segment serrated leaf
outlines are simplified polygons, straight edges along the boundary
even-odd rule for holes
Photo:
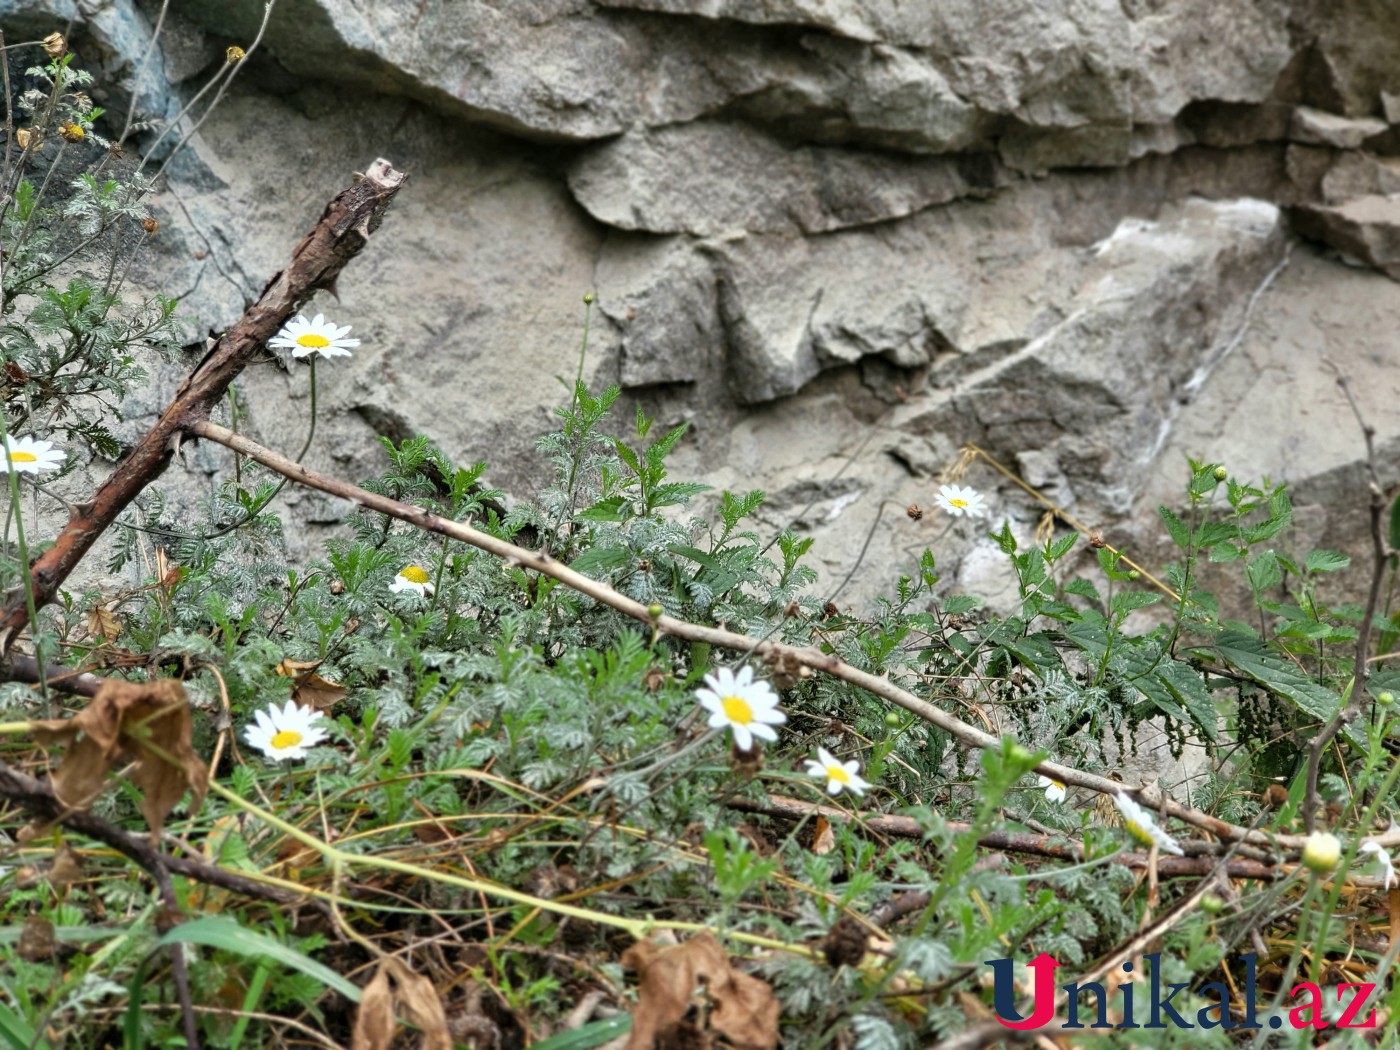
[[[1144,591],[1126,591],[1114,595],[1111,604],[1111,613],[1117,617],[1125,616],[1132,612],[1158,603],[1161,599],[1161,595]]]
[[[1349,556],[1339,552],[1327,550],[1315,550],[1308,553],[1305,560],[1305,570],[1309,572],[1332,572],[1341,570],[1349,566],[1351,560]]]
[[[1223,662],[1275,693],[1289,700],[1310,717],[1321,723],[1327,723],[1336,713],[1342,701],[1337,694],[1314,681],[1293,663],[1271,649],[1261,639],[1237,632],[1228,632],[1215,642],[1214,650]],[[1351,742],[1359,746],[1365,746],[1365,740],[1358,728],[1352,725],[1343,726],[1343,732]]]
[[[1186,525],[1175,513],[1165,506],[1159,506],[1159,515],[1162,519],[1173,542],[1183,550],[1187,550],[1189,546],[1189,531]]]
[[[1282,573],[1275,551],[1267,550],[1258,554],[1249,562],[1246,572],[1247,578],[1255,592],[1261,592],[1276,586],[1282,582]]]
[[[581,520],[591,521],[612,522],[624,521],[632,517],[631,500],[624,496],[613,496],[599,501],[590,507],[578,513],[576,517]]]
[[[626,567],[632,564],[633,556],[630,550],[624,547],[596,546],[583,551],[570,563],[570,567],[579,572],[590,573],[598,570],[609,571]]]
[[[942,606],[944,613],[951,615],[959,615],[970,611],[982,605],[982,599],[974,596],[960,594],[947,596],[943,601]]]

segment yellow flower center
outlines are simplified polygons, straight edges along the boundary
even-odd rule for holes
[[[850,775],[843,765],[836,764],[827,767],[826,771],[828,779],[847,785],[851,783]]]
[[[1125,829],[1129,832],[1132,837],[1142,844],[1148,846],[1155,844],[1156,840],[1144,827],[1135,821],[1127,820],[1124,825]]]
[[[1057,780],[1051,779],[1050,782],[1050,788],[1061,791],[1067,790],[1065,783]]]
[[[951,506],[961,509],[966,509],[970,506],[967,500],[960,498],[952,498],[948,501]]]
[[[302,734],[293,730],[283,730],[272,737],[270,744],[273,749],[279,751],[291,748],[300,743],[303,738]]]
[[[330,340],[319,334],[315,333],[306,333],[297,338],[298,345],[309,348],[318,349],[326,347],[330,345]]]
[[[430,578],[426,571],[416,565],[411,565],[404,568],[399,575],[408,581],[417,584],[427,584]]]
[[[24,463],[37,462],[37,457],[32,453],[24,451],[10,451],[9,456],[11,462],[20,463]]]
[[[725,714],[731,722],[741,725],[746,725],[753,721],[753,711],[750,705],[743,699],[737,696],[727,696],[722,699],[722,705]]]

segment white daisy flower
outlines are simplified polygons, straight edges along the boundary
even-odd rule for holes
[[[397,593],[411,592],[420,597],[433,594],[434,587],[427,572],[423,569],[415,565],[409,565],[400,571],[389,586],[390,591]]]
[[[1378,877],[1382,877],[1384,881],[1384,888],[1388,890],[1394,885],[1400,884],[1392,858],[1379,844],[1373,841],[1366,841],[1359,846],[1358,853],[1373,854],[1373,862],[1378,870]]]
[[[858,796],[873,786],[858,775],[859,762],[855,760],[843,763],[824,748],[819,747],[816,760],[806,760],[806,770],[809,775],[827,780],[827,790],[830,795],[837,796],[844,789]]]
[[[943,485],[935,499],[937,505],[953,516],[960,516],[965,513],[970,517],[981,517],[985,512],[984,497],[971,488],[954,485]]]
[[[282,709],[274,705],[268,709],[257,711],[254,716],[255,724],[249,725],[245,731],[244,738],[249,745],[261,751],[274,761],[297,760],[304,758],[309,748],[325,739],[327,733],[320,725],[324,720],[323,713],[302,707],[290,698]]]
[[[64,464],[66,454],[51,441],[37,440],[31,437],[15,437],[11,435],[6,437],[7,462],[0,465],[0,473],[9,472],[38,474],[43,471],[57,469]]]
[[[294,358],[302,358],[317,353],[326,358],[351,356],[350,348],[360,346],[360,340],[344,338],[351,330],[351,326],[339,328],[333,323],[325,320],[324,315],[318,313],[310,322],[301,314],[282,328],[280,332],[268,343],[269,347],[291,350]]]
[[[726,667],[704,678],[705,686],[696,690],[696,695],[703,707],[710,712],[709,726],[713,728],[730,727],[736,744],[742,751],[753,749],[755,737],[770,741],[777,740],[777,732],[771,726],[786,722],[786,715],[777,708],[778,698],[767,682],[754,680],[752,669],[745,665],[736,674]]]
[[[1180,856],[1184,855],[1184,851],[1174,838],[1157,825],[1148,811],[1124,793],[1117,792],[1111,797],[1124,819],[1124,828],[1141,844],[1149,847],[1154,845],[1163,852]]]
[[[1067,794],[1067,787],[1065,783],[1043,775],[1038,775],[1038,787],[1043,788],[1046,799],[1052,802],[1063,802]]]

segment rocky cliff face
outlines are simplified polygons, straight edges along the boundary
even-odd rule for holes
[[[577,366],[585,291],[597,292],[585,371],[595,384],[619,382],[664,423],[694,422],[677,467],[719,487],[767,489],[767,522],[815,531],[830,587],[851,569],[872,529],[861,575],[842,601],[885,587],[930,544],[945,572],[985,591],[1006,583],[976,526],[904,515],[907,504],[930,505],[935,475],[973,440],[1084,521],[1139,550],[1155,535],[1155,502],[1178,498],[1187,454],[1292,482],[1309,540],[1345,546],[1362,538],[1361,433],[1323,358],[1350,374],[1392,480],[1395,476],[1400,245],[1400,12],[1376,0],[613,0],[277,0],[265,35],[154,201],[162,232],[139,280],[184,298],[203,334],[229,324],[348,175],[381,154],[413,176],[386,228],[322,308],[365,340],[353,363],[321,372],[324,416],[313,464],[360,476],[377,467],[375,434],[428,433],[453,457],[491,460],[496,482],[523,493],[541,478],[532,447]],[[79,60],[100,75],[113,109],[159,123],[177,113],[236,43],[249,48],[264,10],[257,0],[172,0],[157,37],[160,3],[7,0],[0,11],[10,34],[72,17]],[[268,366],[244,381],[253,429],[279,448],[300,445],[306,379]],[[1028,538],[1042,509],[998,474],[979,467],[969,479]],[[290,497],[296,544],[316,537],[342,510],[308,494]],[[133,429],[170,392],[156,385],[130,415]],[[224,463],[208,450],[192,464],[214,477]],[[138,85],[139,57],[153,40],[153,62]]]

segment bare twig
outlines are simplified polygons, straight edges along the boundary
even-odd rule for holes
[[[139,493],[165,470],[185,431],[208,414],[243,368],[317,288],[332,288],[345,264],[363,248],[407,177],[379,159],[328,204],[313,230],[294,248],[290,265],[270,280],[255,304],[224,334],[186,380],[154,426],[136,444],[88,503],[78,505],[52,546],[31,567],[35,605],[47,604],[87,551]],[[27,622],[24,589],[8,595],[0,612],[0,652],[6,652]]]
[[[1367,660],[1372,626],[1389,551],[1383,525],[1385,504],[1377,467],[1374,442],[1375,428],[1366,421],[1355,398],[1346,375],[1328,358],[1323,361],[1331,368],[1361,428],[1367,452],[1366,465],[1369,494],[1369,511],[1373,553],[1372,576],[1365,613],[1359,625],[1350,695],[1335,715],[1309,743],[1306,786],[1303,804],[1303,815],[1307,831],[1312,833],[1321,803],[1317,787],[1322,754],[1339,731],[1360,713],[1369,669]]]

